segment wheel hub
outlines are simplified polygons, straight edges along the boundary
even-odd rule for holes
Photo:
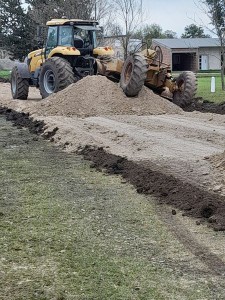
[[[47,70],[44,75],[44,87],[47,93],[50,94],[54,93],[55,89],[55,76],[52,70]]]

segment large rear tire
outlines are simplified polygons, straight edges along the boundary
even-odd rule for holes
[[[121,74],[120,83],[120,85],[124,92],[128,97],[133,97],[138,95],[143,86],[147,76],[148,66],[147,62],[145,58],[142,54],[138,53],[135,53],[127,58],[124,64]]]
[[[19,73],[18,68],[16,65],[15,67],[13,67],[11,74],[11,91],[13,99],[27,100],[28,95],[29,91],[29,80],[25,78],[22,78]]]
[[[71,84],[75,82],[75,80],[73,70],[70,64],[66,59],[59,57],[53,57],[51,58],[46,60],[41,69],[39,83],[40,93],[43,99],[44,98],[45,98],[52,94],[62,90],[69,86]]]
[[[178,89],[178,90],[174,92],[173,98],[173,102],[179,106],[183,108],[191,104],[195,96],[197,89],[197,81],[196,77],[194,73],[190,71],[184,71],[177,77],[176,82]]]

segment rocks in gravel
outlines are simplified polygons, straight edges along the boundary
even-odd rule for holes
[[[221,191],[223,187],[223,185],[216,185],[215,187],[214,185],[213,191],[216,192]]]

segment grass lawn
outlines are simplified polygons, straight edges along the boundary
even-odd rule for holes
[[[6,78],[6,79],[10,77],[10,71],[8,70],[0,70],[0,78]]]
[[[225,102],[225,91],[222,91],[221,84],[221,79],[220,74],[216,73],[214,74],[199,74],[197,75],[198,83],[197,97],[201,97],[205,100],[211,101],[217,103]],[[216,89],[215,93],[211,93],[211,78],[212,76],[215,77],[216,83]]]

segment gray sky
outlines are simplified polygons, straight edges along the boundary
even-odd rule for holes
[[[206,14],[205,14],[200,6],[200,1],[194,0],[143,0],[143,8],[146,15],[144,18],[144,21],[146,19],[145,23],[151,24],[154,23],[159,24],[163,29],[163,31],[167,30],[171,30],[177,32],[179,38],[184,31],[184,27],[193,23],[198,26],[202,26],[206,34],[210,34],[213,38],[213,34],[206,29],[205,26],[211,27],[209,26],[210,21]]]

